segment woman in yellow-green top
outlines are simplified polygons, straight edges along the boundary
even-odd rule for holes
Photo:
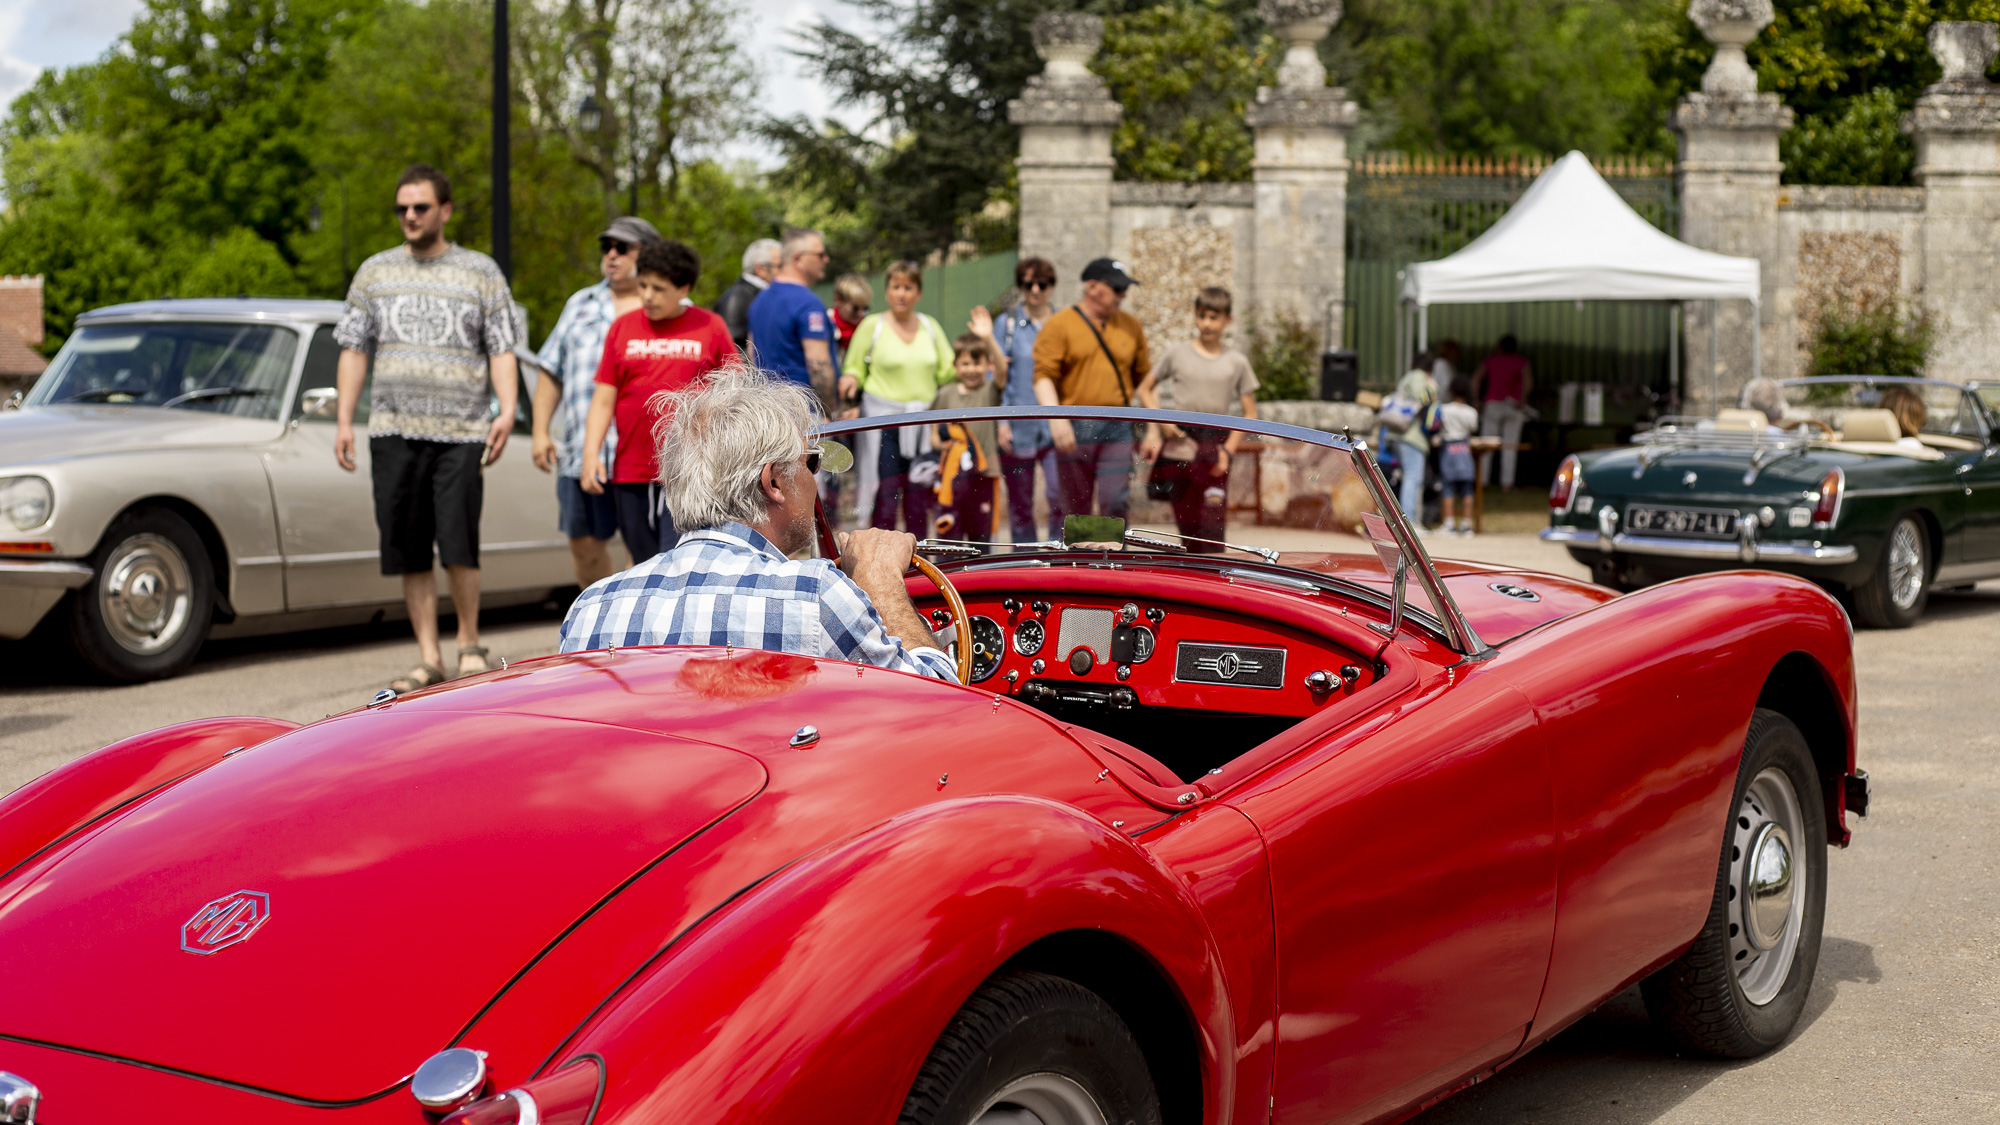
[[[953,352],[949,339],[936,320],[914,309],[922,293],[922,266],[903,260],[890,266],[886,274],[887,312],[869,315],[857,326],[844,360],[840,391],[844,402],[860,395],[860,416],[873,417],[930,409],[940,387],[954,380]],[[911,462],[930,450],[929,427],[913,425],[857,435],[856,458],[860,471],[856,511],[869,514],[869,526],[894,529],[898,507],[902,510],[905,530],[921,538],[930,534],[931,487],[909,481]]]

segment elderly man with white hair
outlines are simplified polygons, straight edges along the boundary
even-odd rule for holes
[[[712,307],[712,311],[723,317],[739,353],[748,355],[749,333],[749,308],[774,279],[780,264],[782,244],[773,239],[765,238],[752,241],[742,253],[742,275],[723,292]]]
[[[875,529],[858,530],[842,537],[840,564],[817,558],[791,559],[815,541],[815,478],[822,452],[810,435],[818,422],[817,398],[805,386],[737,364],[717,371],[706,382],[671,395],[655,434],[663,499],[684,534],[674,548],[591,586],[574,602],[562,626],[560,650],[573,652],[617,646],[702,645],[760,648],[867,664],[953,681],[956,668],[911,602],[902,578],[912,561],[916,538],[906,533]]]

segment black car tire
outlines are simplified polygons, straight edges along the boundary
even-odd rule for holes
[[[215,593],[213,566],[200,538],[182,516],[166,508],[137,508],[117,517],[90,558],[94,577],[70,596],[67,625],[71,647],[93,670],[116,682],[139,682],[172,676],[190,665],[207,636],[212,622]]]
[[[1029,1120],[1023,1110],[1049,1125],[1092,1119],[1085,1108],[1093,1108],[1104,1122],[1160,1125],[1158,1098],[1145,1057],[1126,1024],[1099,995],[1067,979],[1040,972],[1009,971],[987,980],[954,1016],[920,1070],[898,1119],[900,1125],[968,1125]]]
[[[1796,1025],[1815,974],[1823,927],[1827,869],[1827,835],[1820,787],[1810,750],[1796,724],[1778,712],[1760,708],[1752,714],[1724,836],[1711,910],[1701,931],[1684,955],[1642,982],[1642,993],[1654,1024],[1683,1050],[1720,1057],[1751,1058],[1779,1046]],[[1785,909],[1790,951],[1782,937],[1759,953],[1759,943],[1752,899],[1774,906],[1770,879],[1768,826],[1789,820],[1788,858]],[[1763,957],[1789,956],[1764,966]],[[1787,789],[1792,807],[1784,808]]]
[[[1927,528],[1919,516],[1907,512],[1892,523],[1872,573],[1854,592],[1856,616],[1861,625],[1876,628],[1907,628],[1919,620],[1926,605],[1933,561]],[[1915,582],[1910,583],[1908,570],[1915,567]],[[1914,551],[1914,562],[1908,557]]]

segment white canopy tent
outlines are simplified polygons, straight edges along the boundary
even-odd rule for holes
[[[1572,151],[1548,168],[1498,222],[1466,247],[1444,259],[1414,264],[1405,270],[1402,299],[1416,315],[1417,348],[1427,347],[1429,305],[1584,300],[1666,301],[1744,299],[1757,306],[1761,297],[1759,260],[1701,250],[1673,238],[1639,216],[1596,171],[1582,152]],[[1761,340],[1753,350],[1753,367],[1760,369]],[[1710,347],[1714,353],[1714,317],[1710,316]],[[1673,345],[1677,367],[1678,330]]]

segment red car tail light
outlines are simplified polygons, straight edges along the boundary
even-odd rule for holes
[[[587,1056],[555,1072],[463,1107],[443,1119],[442,1125],[587,1125],[594,1116],[603,1086],[603,1064],[594,1056]]]
[[[1582,483],[1580,464],[1575,455],[1569,455],[1560,463],[1551,487],[1549,503],[1552,513],[1559,515],[1566,514],[1570,511]]]
[[[1844,488],[1844,470],[1835,467],[1824,476],[1819,485],[1812,512],[1812,520],[1814,528],[1827,529],[1833,527],[1839,515]]]

